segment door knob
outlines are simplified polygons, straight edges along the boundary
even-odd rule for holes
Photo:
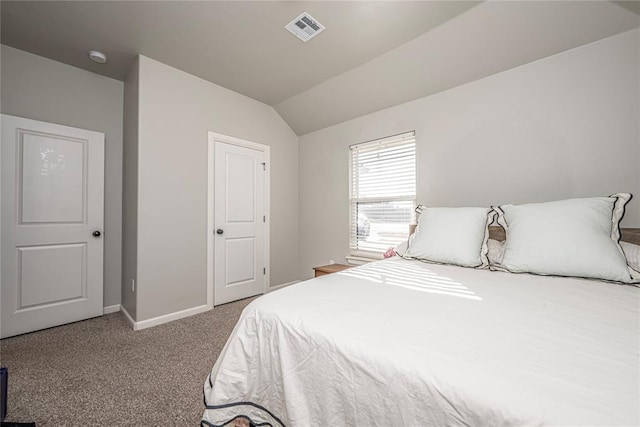
[[[216,232],[218,235],[222,235],[224,231],[221,229],[217,229]]]
[[[101,236],[101,232],[97,230],[92,233],[93,237],[97,237],[96,238]]]

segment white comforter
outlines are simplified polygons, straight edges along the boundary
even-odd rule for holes
[[[221,425],[241,415],[257,423],[292,426],[594,425],[640,425],[640,288],[587,280],[484,271],[409,261],[395,258],[314,279],[265,295],[248,305],[205,384],[204,425]]]

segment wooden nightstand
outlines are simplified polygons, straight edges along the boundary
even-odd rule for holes
[[[313,269],[315,272],[315,277],[317,277],[328,274],[334,273],[348,269],[353,266],[341,264],[329,264],[327,265],[314,267]]]

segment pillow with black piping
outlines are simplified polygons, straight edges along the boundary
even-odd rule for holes
[[[456,208],[437,207],[423,209],[420,215],[415,233],[410,237],[408,248],[403,257],[429,262],[477,268],[487,268],[489,264],[487,256],[488,250],[487,242],[489,233],[488,224],[492,222],[495,215],[491,208],[467,207]]]
[[[627,193],[620,193],[607,197],[578,198],[542,203],[535,203],[519,205],[505,205],[494,208],[498,214],[498,223],[506,230],[506,239],[502,261],[495,268],[517,273],[523,272],[537,274],[589,278],[626,283],[640,283],[640,273],[628,266],[622,249],[619,243],[620,237],[619,224],[624,214],[624,208],[632,196]]]

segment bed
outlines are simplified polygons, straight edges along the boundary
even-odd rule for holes
[[[204,385],[205,411],[201,425],[212,426],[233,425],[296,426],[587,425],[640,426],[640,287],[573,277],[553,277],[442,265],[395,257],[306,281],[262,296],[247,306]],[[627,230],[622,237],[639,243],[638,230]]]

